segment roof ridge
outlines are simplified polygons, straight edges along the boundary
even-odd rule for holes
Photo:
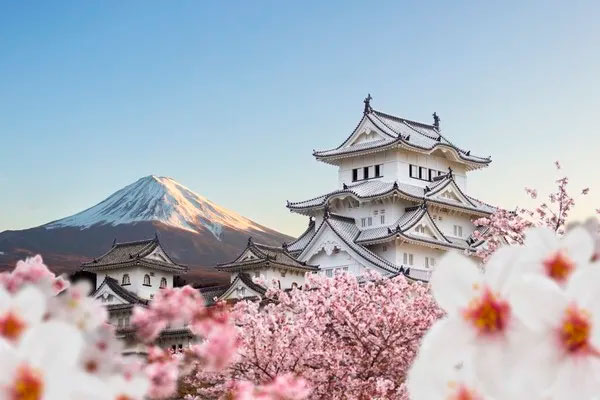
[[[114,247],[126,245],[132,245],[136,244],[149,243],[157,240],[156,238],[152,238],[150,239],[142,239],[134,241],[124,242],[116,242],[114,246]]]
[[[437,130],[434,125],[412,120],[410,120],[406,118],[400,117],[377,110],[373,109],[372,108],[372,112],[377,115],[382,115],[391,119],[394,119],[400,122],[406,122],[411,123],[436,130],[437,132]]]

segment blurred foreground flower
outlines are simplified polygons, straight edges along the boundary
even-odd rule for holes
[[[447,399],[474,399],[513,400],[526,399],[565,400],[570,399],[595,400],[600,392],[600,264],[591,262],[594,250],[593,239],[585,229],[577,227],[561,238],[546,228],[528,229],[523,246],[502,247],[493,254],[485,266],[485,272],[477,269],[472,261],[465,256],[449,253],[442,259],[432,277],[433,294],[441,307],[447,312],[447,316],[435,324],[425,337],[409,375],[408,388],[412,400]]]

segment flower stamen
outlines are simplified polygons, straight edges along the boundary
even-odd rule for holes
[[[576,353],[591,350],[589,341],[591,334],[591,325],[589,313],[575,306],[570,306],[566,311],[560,330],[560,339],[566,351],[570,353]]]
[[[479,400],[480,398],[475,391],[469,388],[463,384],[458,384],[455,382],[450,382],[448,385],[451,391],[446,400]]]
[[[551,278],[560,283],[564,283],[573,271],[575,268],[575,263],[562,251],[558,251],[553,254],[543,261],[543,266],[544,264],[546,274]]]
[[[40,400],[43,398],[44,384],[41,374],[36,370],[24,364],[23,366],[19,367],[16,374],[14,383],[12,387],[11,400]]]
[[[478,330],[480,334],[492,334],[500,332],[504,330],[507,324],[510,313],[510,308],[508,303],[494,295],[487,287],[482,293],[481,297],[473,299],[471,303],[464,312],[464,316],[467,321],[471,322],[474,327]]]
[[[0,335],[12,341],[16,341],[22,334],[26,327],[26,323],[17,315],[11,311],[7,312],[7,313],[0,317]]]

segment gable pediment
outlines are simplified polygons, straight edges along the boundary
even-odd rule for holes
[[[377,256],[371,253],[360,245],[353,242],[356,236],[350,237],[342,237],[335,231],[331,227],[328,223],[324,222],[319,229],[308,245],[298,257],[298,260],[312,264],[319,265],[322,269],[324,264],[321,263],[321,258],[326,257],[330,260],[344,261],[343,264],[357,264],[366,268],[373,269],[381,273],[386,274],[390,272],[385,267],[381,266],[381,260],[376,260]]]
[[[104,305],[114,305],[127,304],[131,304],[130,302],[124,299],[113,291],[108,285],[104,284],[95,292],[94,297],[95,299],[100,302]]]
[[[247,248],[240,256],[236,261],[247,261],[256,260],[264,258],[264,257],[258,254],[251,248]]]
[[[160,245],[158,245],[153,251],[144,257],[143,258],[157,261],[170,264],[174,264],[172,262]]]
[[[345,148],[348,148],[366,143],[388,139],[392,139],[390,136],[384,133],[376,126],[369,120],[366,117],[359,125],[356,129],[353,134],[346,143]]]
[[[237,300],[250,297],[256,297],[260,298],[263,296],[244,282],[238,277],[236,277],[229,287],[226,292],[219,297],[219,301],[226,300]]]
[[[403,233],[412,236],[416,238],[431,239],[444,242],[448,241],[432,220],[430,215],[428,212],[424,212],[419,219],[406,229],[405,229]]]
[[[467,207],[473,207],[474,205],[461,191],[458,187],[454,181],[451,181],[439,189],[435,189],[426,196],[432,200],[436,200],[444,202],[452,202]]]

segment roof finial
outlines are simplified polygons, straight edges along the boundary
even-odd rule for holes
[[[155,233],[154,239],[157,243],[159,241],[158,234],[156,230]]]
[[[363,113],[364,115],[368,114],[371,110],[370,102],[372,99],[370,92],[367,97],[364,100],[364,109]]]
[[[434,112],[433,115],[434,122],[433,125],[439,132],[440,129],[440,119],[436,112]]]
[[[116,243],[116,237],[115,237],[112,243],[112,247],[115,247]]]
[[[329,206],[328,204],[325,204],[324,209],[324,213],[323,217],[324,219],[328,219],[330,215],[330,211]]]
[[[447,174],[449,178],[452,178],[453,176],[453,171],[451,167],[448,167],[448,174]]]
[[[248,246],[251,246],[253,244],[253,240],[251,236],[248,238]]]

